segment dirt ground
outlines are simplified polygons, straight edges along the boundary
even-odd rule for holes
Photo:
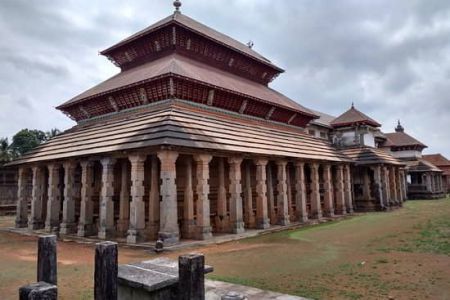
[[[341,221],[261,236],[240,241],[165,254],[173,258],[184,252],[201,252],[205,254],[207,262],[216,269],[210,278],[291,294],[318,299],[450,299],[450,199],[427,201],[408,201],[404,208],[384,213],[370,213],[349,218]],[[17,299],[17,291],[19,286],[35,281],[36,266],[36,238],[17,235],[12,233],[0,232],[0,299]],[[58,278],[60,299],[92,299],[94,246],[69,242],[58,242]],[[121,247],[119,251],[119,263],[125,263],[154,258],[155,254],[146,251]],[[3,216],[0,220],[0,227],[11,226],[13,218]]]

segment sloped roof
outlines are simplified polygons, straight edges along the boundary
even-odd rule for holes
[[[58,107],[60,109],[93,97],[118,90],[162,76],[172,74],[195,80],[210,85],[258,99],[274,105],[283,107],[309,115],[316,116],[313,112],[280,93],[264,85],[255,82],[221,70],[208,65],[177,54],[172,54],[162,58],[122,72],[116,75],[79,95]]]
[[[316,110],[310,109],[309,109],[310,111],[319,116],[319,118],[312,121],[310,122],[313,124],[320,126],[331,128],[331,123],[336,117]]]
[[[306,134],[301,130],[281,125],[277,126],[267,120],[258,120],[229,113],[218,112],[199,104],[195,105],[181,100],[166,100],[128,113],[124,112],[93,122],[82,123],[42,145],[11,164],[27,163],[52,160],[58,160],[156,146],[166,145],[264,155],[333,161],[338,162],[349,161],[346,157],[334,149],[329,142],[314,138]]]
[[[222,45],[232,49],[272,67],[283,73],[283,70],[271,63],[271,61],[252,49],[246,45],[230,37],[207,26],[181,13],[175,13],[136,33],[103,51],[100,54],[106,55],[111,51],[117,48],[159,29],[173,23],[177,24],[197,33]]]
[[[438,167],[443,166],[450,166],[450,161],[445,157],[441,154],[437,154],[423,155],[422,158],[427,161]]]
[[[390,154],[388,152],[378,148],[366,147],[356,147],[354,148],[350,148],[341,150],[342,153],[354,161],[358,165],[384,164],[399,165],[404,165],[406,164],[397,159]]]
[[[443,171],[431,163],[423,159],[419,159],[419,160],[406,161],[406,163],[410,172],[441,172]]]
[[[386,133],[385,135],[387,139],[383,146],[387,147],[391,147],[393,146],[397,147],[404,146],[420,146],[424,148],[428,147],[427,146],[411,136],[403,132],[396,132],[392,133]]]
[[[352,105],[352,107],[347,111],[335,119],[329,124],[334,127],[342,127],[349,126],[355,124],[363,124],[370,125],[376,127],[380,127],[381,125],[376,121],[366,115],[358,110]]]

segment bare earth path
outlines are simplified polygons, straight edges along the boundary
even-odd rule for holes
[[[410,201],[401,209],[386,213],[370,213],[337,222],[296,230],[287,231],[229,243],[188,250],[167,254],[174,258],[183,252],[204,252],[208,263],[216,268],[211,278],[302,296],[320,299],[450,299],[450,199],[434,201]],[[36,239],[0,231],[0,299],[17,299],[17,287],[35,280]],[[58,280],[61,299],[92,299],[93,251],[94,246],[59,242],[58,247]],[[123,263],[152,258],[156,256],[143,250],[121,248],[119,260]],[[12,218],[1,218],[0,227],[11,226]]]

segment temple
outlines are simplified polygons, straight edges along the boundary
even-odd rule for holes
[[[120,73],[64,103],[57,108],[77,122],[75,126],[12,163],[18,167],[18,193],[16,226],[85,237],[95,236],[101,239],[124,238],[130,244],[161,239],[168,244],[177,243],[181,239],[208,239],[217,234],[237,234],[249,229],[267,229],[275,225],[283,226],[349,214],[357,210],[385,210],[401,206],[407,197],[406,163],[379,146],[387,140],[379,130],[380,124],[353,107],[337,118],[306,108],[268,86],[283,70],[249,47],[190,18],[180,12],[181,2],[175,1],[175,13],[100,53],[121,69]],[[27,203],[31,201],[31,210],[28,216]]]

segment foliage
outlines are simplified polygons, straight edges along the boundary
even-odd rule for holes
[[[12,154],[10,150],[10,147],[9,142],[7,138],[0,138],[0,166],[8,162],[12,159]]]

